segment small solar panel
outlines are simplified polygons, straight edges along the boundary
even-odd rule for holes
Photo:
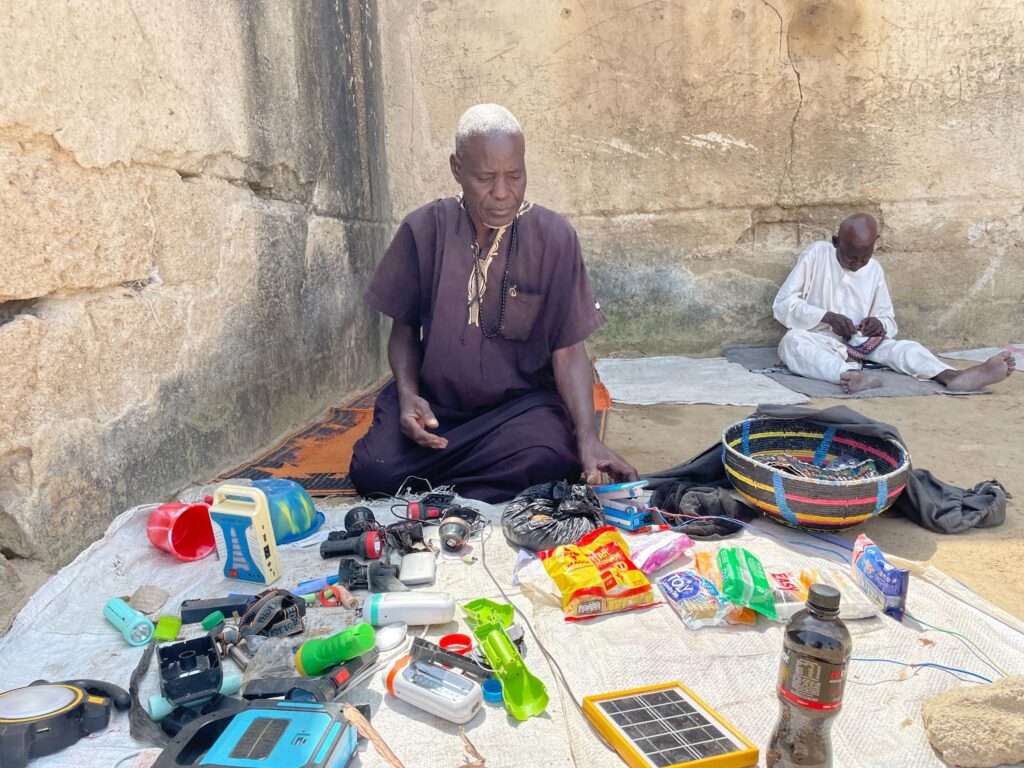
[[[756,766],[759,754],[757,749],[681,683],[674,682],[644,688],[585,697],[583,705],[585,714],[632,768],[666,768],[710,766],[717,768],[746,768]]]

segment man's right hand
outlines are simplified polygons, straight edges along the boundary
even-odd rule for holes
[[[430,407],[429,403],[423,398],[417,395],[401,399],[399,420],[401,431],[418,445],[439,450],[447,447],[448,440],[425,430],[429,429],[436,429],[439,424]]]
[[[844,315],[831,312],[826,312],[821,321],[830,326],[833,332],[842,339],[847,340],[856,333],[856,327],[852,320]]]

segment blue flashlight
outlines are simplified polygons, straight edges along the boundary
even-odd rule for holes
[[[103,608],[103,613],[108,621],[119,630],[128,644],[134,646],[141,646],[147,644],[152,636],[155,628],[153,622],[140,612],[132,608],[123,600],[119,598],[110,598]]]

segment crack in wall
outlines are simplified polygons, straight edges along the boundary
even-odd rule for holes
[[[760,0],[761,4],[767,7],[778,17],[779,25],[779,51],[778,55],[779,63],[790,67],[795,75],[798,95],[798,103],[791,119],[789,132],[790,138],[788,151],[783,173],[780,177],[777,193],[777,197],[781,200],[784,183],[788,180],[791,191],[793,184],[793,165],[795,157],[796,133],[796,126],[802,107],[804,99],[800,72],[797,67],[791,53],[790,44],[790,27],[787,27],[779,10],[767,0]],[[786,59],[782,58],[783,39],[785,39]]]

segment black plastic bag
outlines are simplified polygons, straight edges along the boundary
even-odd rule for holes
[[[584,484],[573,484],[563,481],[539,484],[526,489],[509,502],[502,515],[502,528],[505,536],[511,543],[536,552],[575,542],[585,535],[605,524],[600,502],[592,489]]]

